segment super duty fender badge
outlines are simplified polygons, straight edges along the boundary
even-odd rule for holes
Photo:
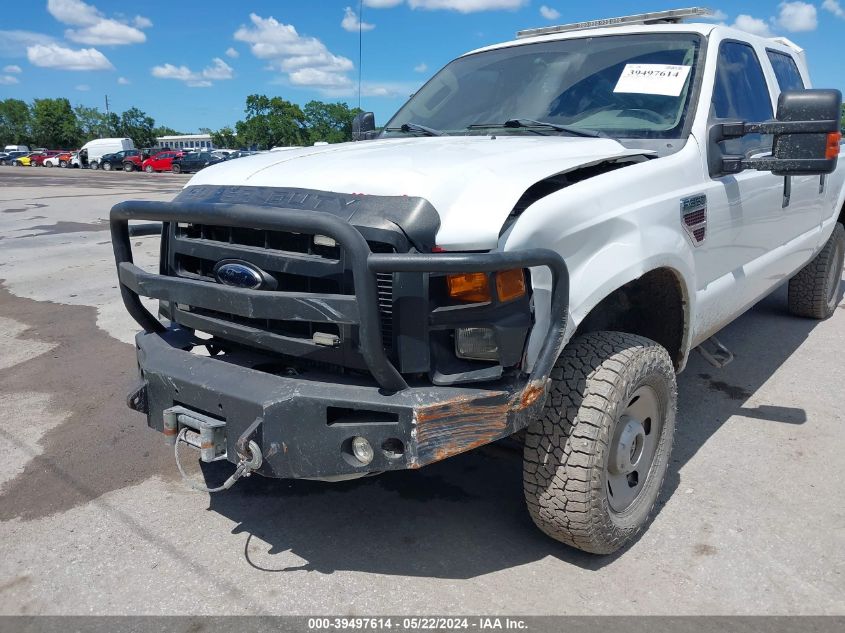
[[[706,237],[707,213],[707,198],[705,193],[680,199],[680,208],[681,222],[686,232],[690,238],[694,246],[698,246],[705,241]]]

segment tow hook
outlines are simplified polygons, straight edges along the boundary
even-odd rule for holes
[[[242,477],[249,477],[252,472],[260,468],[263,462],[263,456],[259,445],[251,438],[261,423],[262,419],[257,419],[239,438],[236,444],[239,459],[235,471],[221,486],[210,488],[189,477],[182,466],[179,455],[179,445],[183,443],[199,451],[201,461],[208,463],[227,459],[225,427],[225,422],[187,409],[176,405],[164,411],[164,433],[168,443],[174,446],[174,455],[177,467],[182,477],[190,487],[201,492],[214,493],[229,489]]]

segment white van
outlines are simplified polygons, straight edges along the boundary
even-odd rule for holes
[[[6,145],[3,150],[4,152],[8,153],[17,151],[24,152],[30,152],[29,146],[24,145]]]
[[[103,139],[95,139],[85,144],[79,151],[79,161],[82,166],[87,166],[93,169],[99,169],[100,160],[103,155],[127,150],[136,149],[131,138],[105,138]]]

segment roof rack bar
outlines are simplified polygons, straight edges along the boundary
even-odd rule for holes
[[[563,25],[522,30],[517,33],[518,39],[537,36],[571,31],[639,24],[676,24],[682,22],[687,18],[714,16],[712,9],[697,7],[687,8],[663,11],[594,20]]]

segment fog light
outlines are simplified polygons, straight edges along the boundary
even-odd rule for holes
[[[352,439],[351,446],[354,457],[364,465],[368,465],[373,460],[374,454],[373,449],[368,440],[359,436],[357,436]]]
[[[460,328],[455,330],[455,350],[458,357],[463,359],[497,361],[498,359],[498,349],[494,332],[491,328]]]

